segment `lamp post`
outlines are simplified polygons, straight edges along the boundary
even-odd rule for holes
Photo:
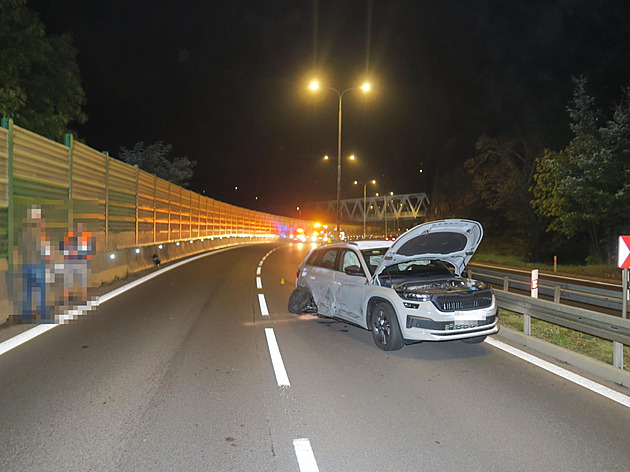
[[[367,210],[366,201],[367,203],[366,191],[368,182],[367,182],[363,184],[363,239],[367,238],[366,237],[366,214]],[[369,183],[376,184],[376,180],[372,179]],[[358,186],[359,182],[355,180],[354,184]]]
[[[359,89],[361,89],[365,92],[370,91],[370,84],[366,82],[360,87],[354,87],[348,88],[340,92],[340,91],[332,87],[324,86],[323,88],[334,91],[338,96],[338,150],[337,173],[337,187],[336,210],[336,231],[340,232],[340,218],[341,180],[341,148],[342,126],[342,105],[343,97],[347,92]],[[320,85],[316,80],[310,83],[310,88],[315,91],[319,89]]]

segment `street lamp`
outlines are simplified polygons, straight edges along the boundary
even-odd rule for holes
[[[350,91],[361,89],[362,91],[367,93],[370,89],[370,84],[366,82],[360,87],[354,87],[348,88],[340,92],[340,91],[332,87],[325,86],[320,88],[328,89],[334,91],[338,96],[338,150],[337,173],[337,186],[336,219],[336,231],[340,232],[340,212],[341,208],[340,204],[341,194],[341,148],[342,126],[342,101],[344,94]],[[316,91],[321,87],[317,81],[312,81],[309,87],[312,91]]]
[[[363,234],[363,239],[367,238],[366,237],[366,214],[367,210],[366,201],[367,201],[366,196],[366,191],[368,182],[363,184]],[[369,181],[369,183],[373,184],[374,185],[376,184],[376,180],[372,179],[374,180]],[[356,179],[353,184],[358,185],[359,183]]]

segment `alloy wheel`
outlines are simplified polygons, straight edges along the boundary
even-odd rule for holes
[[[374,324],[374,328],[376,332],[376,337],[382,345],[386,346],[389,342],[391,334],[391,324],[389,319],[387,315],[383,310],[378,310],[380,311],[376,314],[376,318]]]

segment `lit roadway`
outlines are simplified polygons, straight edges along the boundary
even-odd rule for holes
[[[630,466],[630,408],[523,361],[488,344],[470,345],[458,342],[417,344],[389,354],[376,348],[368,331],[331,320],[289,314],[286,308],[298,265],[309,248],[283,245],[261,262],[266,253],[279,246],[267,245],[227,250],[177,267],[102,304],[90,317],[52,330],[0,356],[0,471],[143,471],[490,471],[628,471]],[[274,370],[268,334],[278,342],[280,360]],[[263,316],[258,294],[263,294],[270,316]],[[262,288],[258,288],[255,274],[260,266]]]

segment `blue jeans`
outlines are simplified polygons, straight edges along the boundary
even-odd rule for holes
[[[46,321],[50,319],[48,307],[46,305],[46,268],[45,264],[24,264],[22,270],[23,287],[22,306],[22,320],[29,322],[36,321],[34,315],[41,314],[41,320]],[[35,310],[32,309],[33,301],[35,297]]]

